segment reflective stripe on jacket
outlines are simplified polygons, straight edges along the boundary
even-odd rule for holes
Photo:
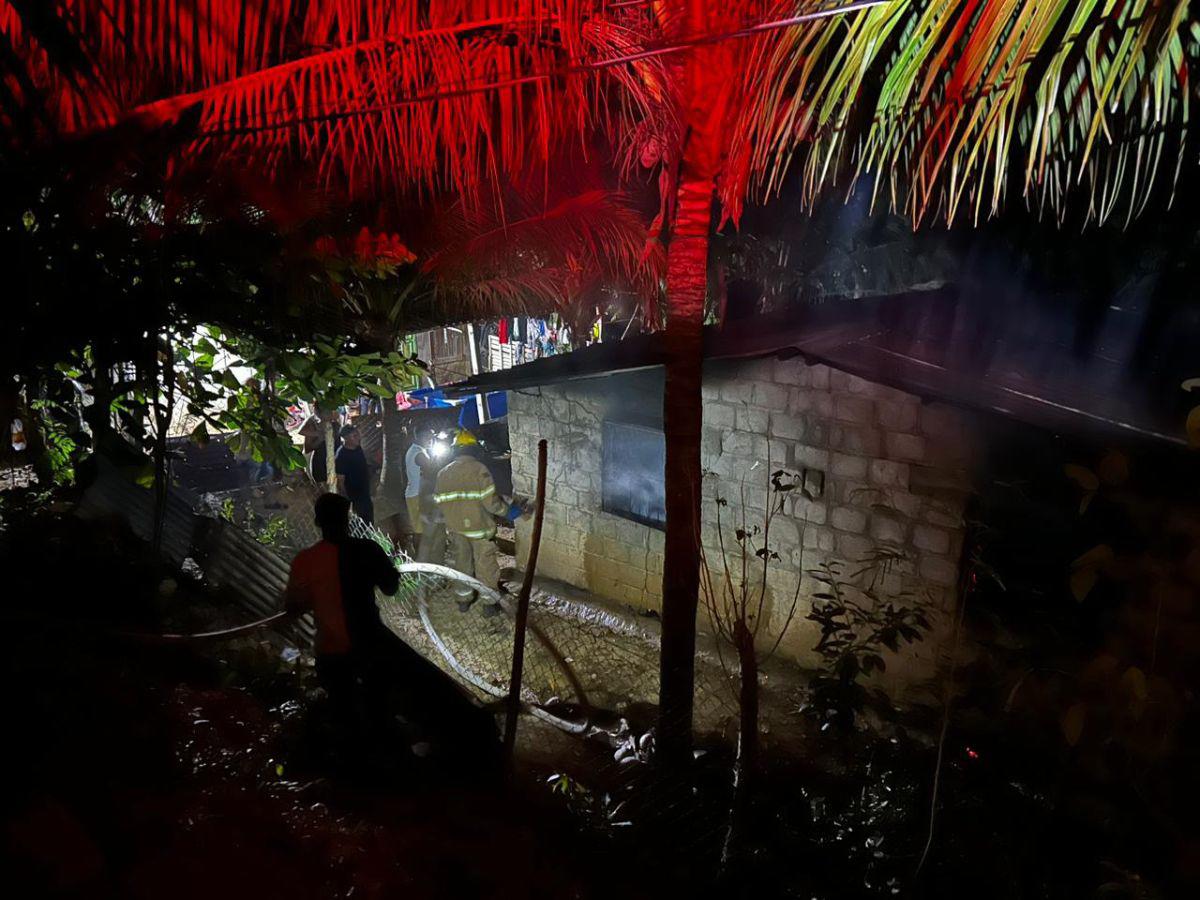
[[[447,529],[472,539],[490,539],[496,532],[493,515],[505,515],[508,507],[497,494],[493,480],[486,466],[475,458],[465,456],[452,461],[438,473],[433,499],[441,513]]]

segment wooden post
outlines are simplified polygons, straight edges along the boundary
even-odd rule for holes
[[[543,521],[547,471],[547,441],[543,439],[538,442],[538,469],[534,519],[529,552],[518,600],[514,630],[514,646],[504,738],[504,752],[507,759],[511,760],[514,749],[517,725],[520,708],[520,690],[522,681],[525,641],[528,618],[529,601],[536,567]]]

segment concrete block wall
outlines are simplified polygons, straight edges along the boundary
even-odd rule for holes
[[[732,571],[740,571],[740,560],[733,554],[735,528],[762,524],[770,502],[769,475],[774,469],[809,473],[810,485],[824,481],[821,496],[810,497],[798,490],[787,493],[771,527],[770,545],[782,558],[767,569],[768,630],[780,628],[799,586],[800,603],[781,648],[801,664],[815,663],[816,624],[805,619],[818,584],[806,574],[824,562],[841,561],[848,572],[859,571],[883,550],[892,558],[885,573],[878,565],[862,575],[884,596],[920,595],[942,610],[950,610],[958,574],[975,430],[968,414],[820,365],[774,359],[707,363],[704,380],[702,541],[708,568],[720,575],[721,533]],[[533,494],[538,438],[550,440],[546,521],[538,571],[642,610],[660,608],[663,535],[660,531],[601,511],[601,424],[615,403],[623,413],[640,403],[650,415],[661,408],[661,392],[639,385],[621,386],[627,376],[614,376],[510,394],[509,423],[515,490]],[[931,672],[939,641],[931,639],[891,663],[887,679],[899,685]],[[527,554],[529,523],[517,526],[518,555]]]

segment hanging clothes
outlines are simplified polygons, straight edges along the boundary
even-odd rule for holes
[[[526,339],[526,319],[523,317],[518,317],[514,319],[514,329],[516,342],[520,344],[524,344]]]
[[[509,322],[507,317],[503,317],[499,320],[498,327],[498,335],[499,343],[503,345],[509,343]]]

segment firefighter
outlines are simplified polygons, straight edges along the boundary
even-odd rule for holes
[[[491,475],[485,464],[473,455],[478,449],[478,442],[470,432],[463,430],[455,439],[455,458],[438,473],[433,498],[442,517],[450,540],[451,563],[455,569],[495,589],[500,589],[498,552],[494,540],[496,529],[495,516],[507,516],[511,505],[498,495]],[[461,585],[455,591],[464,599],[458,606],[465,612],[477,598],[474,591]],[[485,615],[494,615],[498,610],[490,605],[484,611]]]

